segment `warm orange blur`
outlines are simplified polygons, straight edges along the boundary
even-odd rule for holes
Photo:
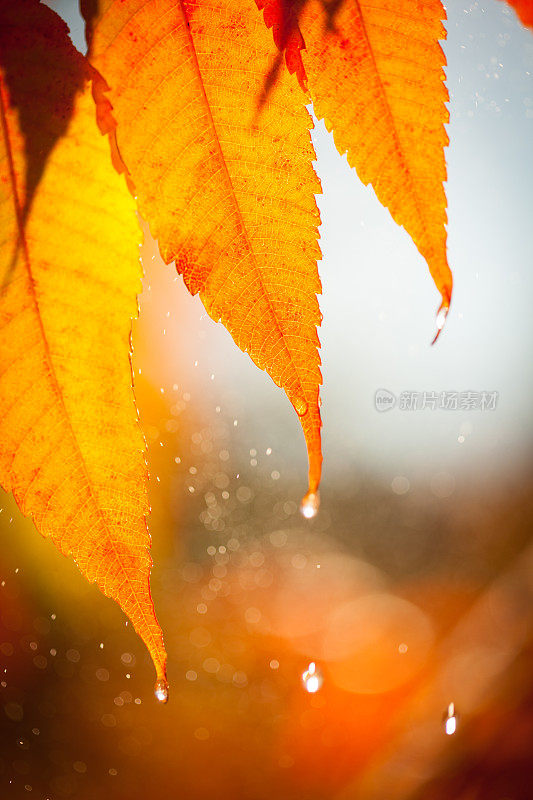
[[[530,475],[491,492],[471,479],[447,493],[414,482],[404,495],[352,466],[342,482],[326,484],[321,512],[308,521],[297,510],[304,477],[293,469],[273,424],[261,429],[236,386],[229,392],[222,374],[205,375],[201,336],[184,342],[179,379],[164,350],[149,359],[148,348],[167,342],[166,292],[158,292],[156,278],[141,300],[145,313],[136,327],[137,394],[149,447],[154,568],[153,585],[169,655],[170,701],[160,707],[152,696],[153,670],[146,650],[117,607],[85,583],[72,564],[41,539],[9,502],[2,511],[4,539],[0,566],[3,682],[2,785],[16,798],[25,796],[29,785],[36,796],[59,798],[212,798],[377,800],[501,798],[502,780],[493,776],[483,754],[497,752],[508,770],[503,786],[509,796],[527,800],[520,788],[528,773],[525,743],[531,728],[530,706],[532,553],[527,543],[533,517]],[[194,333],[199,307],[186,300],[180,311]],[[148,378],[159,373],[162,386]]]

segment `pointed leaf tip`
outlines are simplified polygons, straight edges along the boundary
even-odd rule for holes
[[[303,43],[296,51],[302,61],[315,114],[333,134],[339,153],[345,154],[364,184],[371,184],[380,202],[388,208],[394,220],[405,229],[426,261],[437,288],[444,294],[451,286],[451,276],[446,257],[446,199],[443,183],[447,178],[444,151],[449,141],[444,126],[449,120],[444,70],[445,58],[440,42],[447,34],[442,22],[447,16],[441,0],[360,0],[356,2],[326,2],[322,0],[255,0],[264,15],[267,26],[272,27],[276,45],[284,50],[288,60],[291,35],[297,33]],[[525,5],[532,0],[513,0],[516,4]]]
[[[211,318],[224,324],[238,346],[286,392],[301,421],[309,454],[309,491],[317,491],[321,468],[318,386],[321,382],[317,329],[320,319],[317,295],[321,290],[317,267],[319,214],[315,197],[322,190],[312,165],[316,157],[310,137],[313,122],[302,101],[302,90],[285,69],[280,69],[269,90],[268,100],[257,117],[257,102],[276,57],[271,34],[247,0],[222,0],[213,7],[207,4],[166,0],[129,0],[128,4],[106,0],[94,22],[91,57],[110,88],[106,94],[113,109],[118,147],[137,191],[140,211],[158,242],[165,262],[174,261],[192,295],[198,293]],[[292,29],[294,64],[300,70],[301,40]],[[221,82],[212,80],[216,69],[225,77]],[[276,29],[285,41],[286,24]],[[286,0],[284,10],[290,13],[291,3]],[[101,118],[109,119],[105,107]],[[134,80],[131,65],[136,65]]]
[[[83,575],[119,604],[147,646],[159,677],[164,676],[166,655],[149,588],[150,562],[147,517],[145,445],[135,408],[130,357],[131,319],[137,316],[137,296],[142,287],[136,243],[140,237],[132,198],[110,164],[108,149],[96,126],[94,103],[84,77],[84,57],[74,50],[56,13],[33,2],[0,3],[0,229],[4,235],[0,242],[0,433],[0,483],[13,494],[23,514],[32,515],[36,528],[64,554],[73,558]]]

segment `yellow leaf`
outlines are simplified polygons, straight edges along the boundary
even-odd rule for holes
[[[107,140],[97,130],[93,100],[84,77],[80,57],[70,44],[64,23],[45,6],[26,2],[2,7],[2,43],[0,167],[0,478],[5,489],[12,491],[22,512],[32,516],[38,529],[66,555],[71,555],[84,575],[120,604],[151,652],[159,679],[164,679],[166,655],[150,595],[149,578],[150,566],[144,447],[134,403],[129,353],[131,320],[137,314],[136,293],[142,288],[137,246],[139,235],[133,202],[123,180],[111,167]]]
[[[268,26],[272,27],[276,44],[286,51],[287,62],[303,83],[306,79],[316,115],[325,119],[328,128],[332,130],[337,148],[356,169],[361,180],[372,185],[378,198],[388,209],[397,223],[404,226],[425,259],[442,298],[443,312],[450,306],[452,279],[446,256],[446,199],[443,186],[446,176],[444,148],[449,142],[443,125],[450,119],[445,104],[448,98],[443,67],[446,62],[439,41],[447,36],[442,21],[446,15],[440,0],[366,0],[327,3],[323,0],[256,0]]]
[[[321,188],[311,163],[315,156],[310,139],[311,118],[302,104],[302,94],[289,75],[281,75],[262,109],[257,109],[264,79],[278,53],[251,0],[221,0],[210,4],[161,0],[132,0],[126,3],[103,0],[100,17],[92,21],[92,60],[107,82],[117,128],[118,149],[133,179],[141,213],[146,219],[167,263],[174,260],[190,291],[199,294],[211,318],[222,321],[240,347],[284,389],[301,419],[310,460],[309,485],[311,495],[317,491],[322,464],[318,391],[321,380],[316,327],[321,320],[316,295],[321,290],[316,263],[321,254],[317,243],[319,218],[314,196]]]

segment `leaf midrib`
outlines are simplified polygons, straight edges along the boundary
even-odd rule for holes
[[[240,206],[226,162],[206,91],[187,14],[185,10],[183,0],[179,0],[180,9],[182,13],[184,24],[187,34],[190,49],[207,112],[211,128],[213,132],[216,145],[228,186],[234,201],[241,229],[253,261],[255,270],[259,276],[259,280],[281,339],[286,352],[297,376],[301,394],[305,399],[305,393],[299,371],[285,340],[285,336],[278,321],[269,293],[264,283],[263,277],[256,258],[241,211]]]
[[[395,119],[389,103],[388,94],[381,78],[381,74],[376,61],[373,48],[371,44],[360,0],[355,0],[355,5],[360,18],[363,32],[369,55],[373,65],[383,99],[387,115],[389,119],[396,145],[396,150],[401,162],[405,168],[406,173],[409,177],[409,182],[411,189],[411,194],[414,199],[415,206],[423,231],[429,239],[427,225],[421,210],[418,194],[415,190],[411,169],[405,158],[405,150],[402,143],[400,135],[395,123]]]

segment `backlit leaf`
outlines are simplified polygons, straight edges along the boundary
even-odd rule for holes
[[[315,112],[333,132],[336,145],[341,154],[347,153],[348,160],[365,184],[371,183],[380,201],[387,207],[398,224],[403,225],[426,260],[442,299],[444,310],[450,305],[452,279],[446,257],[446,201],[443,185],[446,175],[444,148],[449,142],[443,124],[448,121],[447,92],[443,82],[445,58],[438,40],[446,37],[442,21],[446,15],[440,0],[347,0],[329,3],[324,0],[256,0],[278,45],[287,47],[287,59],[292,62],[300,57]],[[304,48],[299,45],[299,36],[303,38]]]
[[[135,187],[141,213],[146,218],[166,262],[174,261],[190,292],[199,294],[209,314],[226,326],[237,344],[284,389],[301,419],[310,457],[309,489],[316,493],[321,472],[320,421],[318,392],[321,381],[316,327],[321,319],[315,293],[321,292],[316,263],[320,255],[317,239],[318,212],[314,196],[321,189],[311,164],[315,156],[310,139],[311,118],[302,103],[301,89],[283,69],[262,109],[257,108],[265,77],[279,55],[251,0],[217,0],[210,4],[164,0],[102,0],[99,15],[93,23],[92,58],[109,87],[119,149]]]
[[[132,197],[111,165],[107,140],[99,133],[82,57],[72,48],[63,22],[49,8],[29,1],[0,4],[1,86],[0,192],[0,481],[13,494],[23,513],[32,516],[39,531],[76,562],[82,573],[122,606],[149,649],[159,678],[164,678],[166,657],[149,590],[150,555],[145,517],[147,513],[145,449],[135,410],[129,354],[131,318],[137,316],[136,294],[141,288],[137,245],[139,234]],[[31,166],[40,157],[38,174]]]

